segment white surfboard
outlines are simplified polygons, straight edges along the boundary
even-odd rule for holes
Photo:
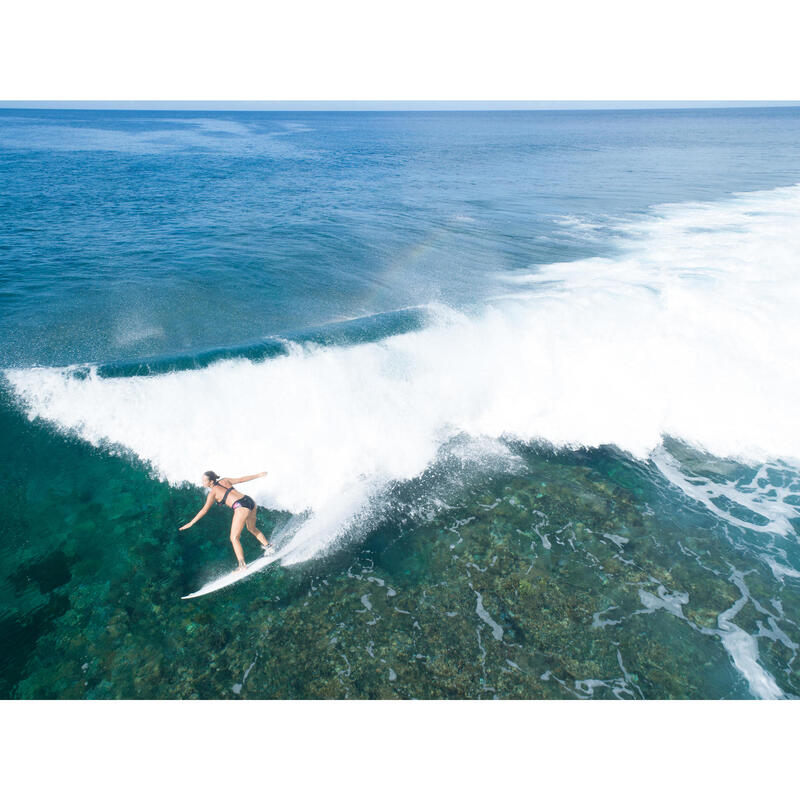
[[[216,579],[211,581],[195,592],[182,597],[181,599],[191,599],[205,595],[226,587],[246,578],[261,570],[281,557],[279,553],[274,552],[263,556],[250,563],[244,570],[238,571],[233,571]]]

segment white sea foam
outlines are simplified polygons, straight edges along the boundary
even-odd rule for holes
[[[613,443],[642,459],[653,453],[667,433],[719,456],[762,462],[771,458],[800,459],[800,313],[800,186],[737,195],[720,202],[663,206],[619,227],[616,256],[543,266],[513,279],[513,299],[491,301],[478,316],[446,312],[424,329],[352,347],[293,346],[288,354],[259,364],[236,358],[196,370],[144,377],[80,379],[68,370],[47,368],[9,370],[6,376],[32,417],[46,419],[94,443],[114,443],[132,450],[170,482],[197,481],[204,468],[230,474],[269,469],[269,477],[248,487],[260,503],[294,512],[313,511],[287,551],[287,561],[301,561],[325,549],[387,484],[416,477],[437,458],[440,447],[458,433],[485,442],[502,437],[548,440],[558,446],[594,446]]]
[[[477,599],[476,604],[476,614],[483,622],[489,626],[495,639],[497,640],[501,640],[503,636],[504,630],[489,614],[483,605],[482,596],[479,592],[475,591]]]
[[[728,609],[718,616],[718,630],[712,632],[719,636],[735,667],[745,678],[754,697],[761,699],[781,699],[786,697],[772,676],[759,662],[759,650],[757,640],[734,623],[733,619],[749,600],[753,600],[749,593],[742,574],[734,569],[732,579],[742,593],[741,597]]]
[[[716,516],[734,525],[757,531],[769,532],[783,536],[794,534],[794,528],[791,521],[798,517],[798,508],[786,501],[792,494],[792,489],[767,483],[768,491],[759,491],[755,479],[743,487],[735,482],[686,474],[685,468],[663,448],[659,447],[652,453],[652,459],[663,475],[687,495],[702,504]],[[796,571],[775,564],[773,571],[782,570],[783,574],[800,576]],[[738,517],[721,507],[725,500],[732,509],[739,511]],[[741,511],[759,516],[751,520],[743,519]],[[758,474],[764,474],[768,471],[763,466]]]

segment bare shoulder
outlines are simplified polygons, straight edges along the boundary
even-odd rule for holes
[[[221,478],[217,481],[218,485],[224,486],[226,488],[232,488],[233,484],[230,478],[225,477]]]

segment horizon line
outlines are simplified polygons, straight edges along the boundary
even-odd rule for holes
[[[379,101],[151,101],[105,101],[57,100],[5,101],[0,99],[0,109],[61,110],[228,111],[439,111],[592,110],[633,110],[731,108],[764,108],[800,106],[800,101],[629,101]]]

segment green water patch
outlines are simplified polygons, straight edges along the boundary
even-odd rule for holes
[[[277,565],[220,592],[188,602],[179,598],[235,565],[228,540],[230,515],[217,508],[186,534],[176,531],[199,507],[204,497],[198,487],[169,487],[133,458],[94,448],[40,423],[30,423],[8,402],[0,408],[2,450],[0,594],[2,598],[0,695],[16,698],[739,698],[754,696],[749,676],[736,666],[722,616],[737,608],[729,623],[757,648],[758,663],[787,697],[800,694],[797,654],[800,581],[777,578],[743,535],[680,495],[651,468],[610,449],[571,453],[516,446],[519,463],[510,473],[479,473],[459,481],[439,498],[436,480],[399,488],[370,526],[325,557],[287,568]],[[258,525],[268,534],[287,523],[287,515],[260,509]],[[248,559],[259,554],[255,541],[245,534],[243,542]],[[427,484],[428,498],[422,511],[411,502]]]
[[[180,596],[195,587],[203,569],[222,571],[235,565],[228,539],[230,519],[216,509],[188,534],[178,534],[177,527],[192,517],[204,498],[199,488],[175,489],[156,479],[143,465],[123,454],[114,455],[63,435],[44,424],[28,422],[7,400],[0,408],[0,427],[4,444],[0,458],[0,469],[5,477],[0,488],[0,528],[3,534],[0,546],[0,595],[2,602],[3,661],[0,665],[0,691],[4,697],[66,697],[166,695],[148,682],[146,692],[135,692],[142,679],[138,672],[127,688],[110,692],[107,672],[130,674],[131,647],[152,654],[154,647],[169,661],[192,620],[192,609],[181,605]],[[269,528],[267,513],[262,513],[262,524]]]

